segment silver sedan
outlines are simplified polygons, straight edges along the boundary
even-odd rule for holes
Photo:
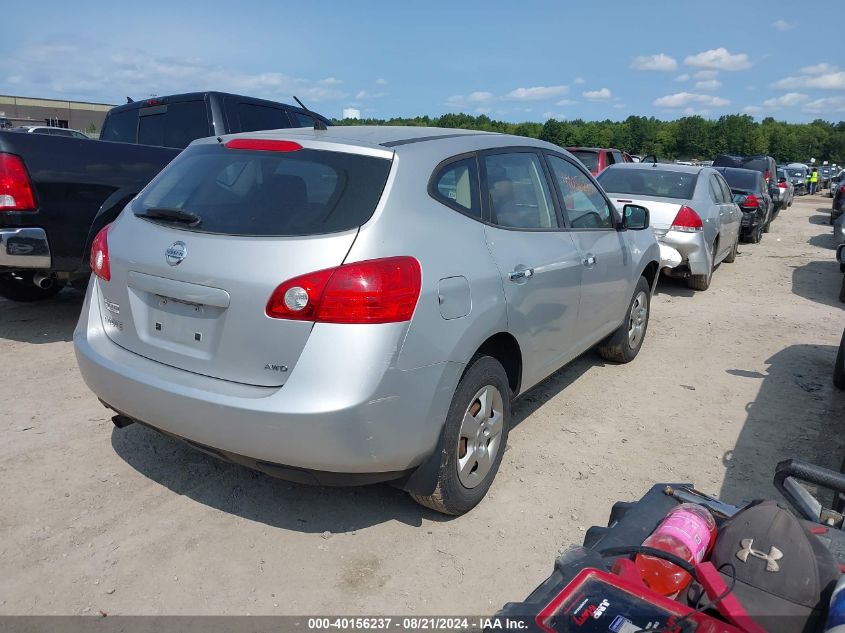
[[[680,257],[680,264],[671,269],[663,268],[669,275],[684,277],[689,287],[698,290],[706,290],[710,285],[715,267],[722,261],[732,263],[736,258],[742,213],[733,201],[730,189],[722,176],[713,168],[654,163],[615,164],[607,169],[597,178],[619,209],[628,204],[642,205],[649,209],[652,228],[659,243],[676,251]]]

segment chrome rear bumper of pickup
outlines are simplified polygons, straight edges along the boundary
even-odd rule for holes
[[[45,231],[40,228],[6,228],[0,230],[0,267],[16,269],[49,269],[51,265],[51,254],[48,240]]]

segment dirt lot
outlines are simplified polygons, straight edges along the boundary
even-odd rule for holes
[[[0,614],[186,614],[317,614],[321,613],[476,614],[492,612],[507,601],[522,598],[549,573],[556,553],[568,543],[581,541],[585,527],[605,522],[613,500],[638,498],[654,481],[688,481],[731,502],[772,493],[771,476],[775,462],[792,455],[836,467],[845,451],[845,397],[830,386],[832,366],[844,323],[837,296],[841,279],[826,218],[828,197],[801,198],[779,217],[761,245],[743,245],[736,263],[719,267],[709,292],[694,294],[679,282],[661,279],[647,338],[638,360],[626,366],[606,365],[596,353],[588,353],[521,399],[515,408],[516,423],[499,475],[487,499],[467,516],[450,520],[419,507],[389,485],[355,489],[322,489],[289,484],[205,456],[144,428],[113,429],[107,412],[84,385],[77,371],[70,340],[82,296],[67,290],[55,300],[32,306],[0,301],[0,474]]]

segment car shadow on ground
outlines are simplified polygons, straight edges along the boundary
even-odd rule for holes
[[[839,471],[845,448],[845,394],[834,388],[831,380],[837,345],[793,345],[782,350],[767,360],[768,370],[764,373],[737,368],[726,371],[745,380],[758,380],[760,385],[756,398],[746,405],[746,418],[734,447],[723,455],[723,463],[726,469],[719,497],[730,504],[760,498],[774,498],[778,495],[772,483],[775,465],[784,459],[797,458]]]
[[[194,449],[184,443],[139,424],[134,424],[123,429],[113,428],[111,439],[112,447],[121,458],[143,475],[178,494],[215,509],[276,528],[308,533],[346,533],[394,520],[418,528],[425,518],[430,521],[445,521],[452,518],[427,509],[415,503],[408,494],[387,484],[338,488],[302,485],[278,479],[236,464],[225,462]]]
[[[412,526],[421,526],[424,520],[443,522],[453,519],[415,504],[408,494],[388,484],[341,488],[301,485],[277,479],[242,466],[222,461],[192,448],[184,443],[139,424],[133,424],[125,429],[112,429],[111,444],[118,456],[140,473],[176,493],[213,508],[274,527],[308,533],[344,533],[394,520]],[[599,354],[592,349],[558,371],[514,402],[512,432],[535,411],[593,367],[605,363]]]
[[[672,297],[691,297],[695,295],[696,291],[690,288],[684,279],[669,276],[661,273],[655,291],[655,295],[664,295]]]
[[[83,294],[71,288],[67,288],[53,298],[34,302],[17,302],[0,299],[0,339],[4,339],[35,344],[39,344],[71,341],[84,298]]]
[[[793,293],[804,298],[831,306],[840,307],[842,306],[838,298],[843,275],[840,271],[839,264],[831,253],[831,259],[812,261],[799,266],[792,266],[792,289]]]
[[[810,224],[819,225],[826,225],[830,226],[830,208],[817,208],[816,210],[817,214],[809,216],[808,220]]]
[[[812,236],[808,241],[808,244],[821,248],[835,250],[838,244],[832,232]]]

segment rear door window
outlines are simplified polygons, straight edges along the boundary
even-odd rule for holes
[[[112,112],[108,114],[103,126],[100,137],[101,140],[133,143],[137,143],[138,113],[138,108],[133,108],[118,112]]]
[[[155,208],[181,209],[198,215],[201,222],[190,230],[233,235],[292,236],[324,234],[348,230],[360,226],[370,218],[380,200],[391,165],[391,160],[352,154],[304,149],[291,152],[232,150],[216,144],[201,144],[185,151],[158,175],[133,204],[136,215]],[[186,224],[173,224],[186,229]]]
[[[558,190],[564,214],[568,221],[570,227],[574,229],[606,229],[613,228],[613,222],[612,211],[607,201],[590,178],[570,162],[558,156],[549,155],[548,159]]]
[[[507,228],[530,229],[546,229],[559,227],[548,183],[539,156],[532,152],[509,153],[486,155],[484,159],[487,184],[487,194],[490,207],[492,223]]]
[[[572,152],[573,154],[586,168],[592,172],[598,171],[598,155],[596,151],[581,150]]]
[[[476,219],[481,219],[481,208],[478,190],[478,180],[477,163],[475,157],[469,157],[449,163],[441,168],[434,176],[430,192],[434,198],[460,212]]]
[[[210,136],[211,132],[208,119],[207,108],[204,101],[187,101],[153,107],[148,110],[141,109],[138,130],[138,143],[142,144],[183,149],[194,140]]]
[[[296,111],[290,111],[289,113],[292,119],[293,127],[314,127],[315,120],[312,116]]]
[[[282,108],[278,108],[250,103],[239,103],[237,108],[240,125],[240,130],[244,132],[251,131],[281,129],[291,127],[287,114]]]
[[[725,198],[720,186],[716,175],[711,173],[709,181],[709,189],[711,198],[714,203],[720,204],[726,202]]]

